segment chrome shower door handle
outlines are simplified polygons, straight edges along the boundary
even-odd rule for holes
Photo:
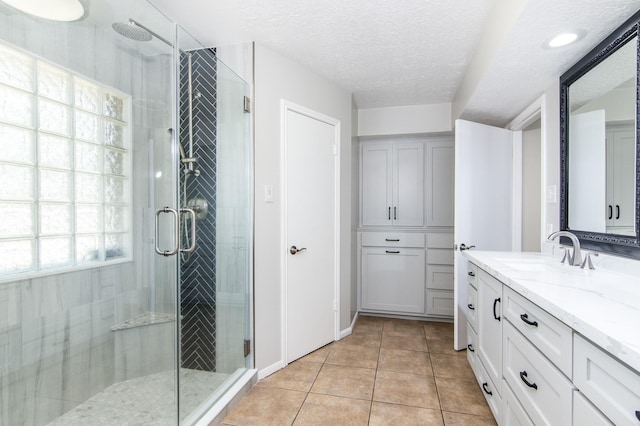
[[[155,215],[155,250],[157,254],[162,255],[166,257],[174,255],[178,253],[179,249],[179,216],[178,211],[167,206],[164,207],[164,208],[156,210]],[[160,249],[159,244],[159,218],[161,214],[168,214],[166,213],[172,214],[174,218],[174,237],[172,250],[164,250]]]
[[[191,253],[195,251],[196,247],[196,214],[194,209],[186,208],[180,208],[180,214],[186,213],[190,215],[192,224],[191,229],[191,243],[190,247],[186,248],[180,248],[180,253]]]

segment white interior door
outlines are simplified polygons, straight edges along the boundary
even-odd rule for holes
[[[473,245],[479,250],[491,250],[512,251],[512,227],[513,205],[512,201],[513,163],[513,132],[505,129],[456,119],[455,126],[455,189],[454,244],[459,248],[463,243],[468,247]],[[455,251],[454,264],[455,307],[454,314],[454,347],[458,350],[466,348],[467,344],[466,316],[467,296],[467,262],[459,249]]]
[[[285,309],[284,352],[285,362],[290,362],[336,339],[337,321],[337,223],[337,156],[339,140],[339,122],[300,107],[285,103],[283,107],[284,199],[284,236],[285,262],[284,281]]]

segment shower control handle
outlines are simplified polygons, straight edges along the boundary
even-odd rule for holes
[[[178,254],[179,248],[179,215],[177,210],[166,206],[164,208],[156,210],[155,215],[155,250],[157,254],[167,257]],[[173,215],[174,223],[174,233],[173,246],[171,250],[164,250],[160,249],[159,244],[159,219],[161,214],[169,214]]]
[[[191,216],[191,243],[190,247],[186,248],[180,248],[180,253],[193,253],[196,248],[196,222],[197,224],[196,217],[196,213],[194,209],[188,208],[180,208],[180,214],[186,213]]]

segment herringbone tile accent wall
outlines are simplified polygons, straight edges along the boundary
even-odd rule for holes
[[[200,172],[199,176],[190,175],[187,185],[187,200],[195,198],[205,198],[209,204],[207,218],[197,221],[197,250],[188,257],[181,260],[181,314],[182,318],[181,339],[182,367],[215,372],[216,364],[215,353],[216,335],[215,307],[216,297],[215,245],[216,227],[215,219],[216,205],[216,60],[215,51],[210,48],[191,52],[193,99],[193,154],[198,160],[196,167]],[[180,72],[180,137],[182,145],[188,157],[189,138],[188,57],[183,55]],[[194,96],[198,92],[202,96]],[[180,179],[184,179],[183,171]]]

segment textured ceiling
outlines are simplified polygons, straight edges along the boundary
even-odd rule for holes
[[[639,0],[529,0],[508,38],[494,57],[490,66],[467,104],[461,117],[469,120],[503,126],[533,102],[567,70],[635,12],[640,6]],[[556,33],[574,29],[580,29],[586,32],[585,37],[575,44],[557,49],[542,49],[542,44]]]
[[[221,45],[237,43],[241,41],[257,41],[311,68],[351,92],[360,108],[450,102],[455,93],[495,0],[349,0],[298,1],[282,0],[255,0],[233,1],[184,0],[178,3],[173,0],[153,0],[155,4],[206,44]]]
[[[359,108],[452,102],[494,7],[504,0],[310,0],[302,1],[280,0],[151,0],[158,8],[185,28],[206,45],[212,46],[254,41],[265,45],[325,76],[353,94]],[[524,0],[526,4],[506,40],[500,43],[462,112],[464,118],[503,126],[532,102],[574,63],[640,7],[639,0]],[[576,45],[556,50],[542,49],[541,44],[559,31],[576,28],[586,30],[586,36]]]

